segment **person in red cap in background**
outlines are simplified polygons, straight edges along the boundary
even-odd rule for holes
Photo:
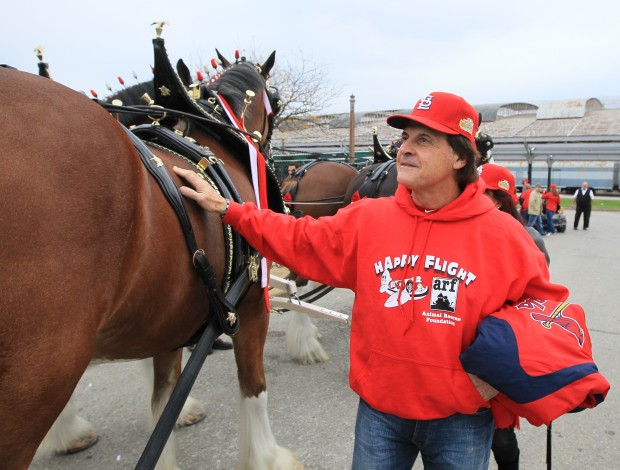
[[[513,174],[506,168],[492,163],[487,163],[478,167],[478,171],[486,186],[486,194],[500,211],[510,214],[515,219],[521,223],[531,236],[536,245],[545,256],[548,266],[550,259],[543,238],[534,227],[526,227],[518,209],[516,205],[518,199],[516,195],[515,179]],[[513,427],[496,428],[492,443],[492,451],[499,470],[518,470],[520,452],[516,435]]]
[[[487,470],[496,418],[504,422],[518,420],[514,414],[507,416],[493,398],[498,392],[463,368],[459,356],[474,342],[480,321],[508,304],[530,297],[564,301],[569,293],[565,287],[551,283],[545,259],[519,221],[495,208],[477,174],[475,138],[478,125],[478,111],[458,95],[435,91],[418,100],[410,114],[388,116],[387,124],[401,130],[402,143],[397,154],[398,187],[394,196],[374,199],[368,197],[348,206],[329,217],[297,219],[265,209],[260,210],[251,202],[239,204],[224,198],[194,172],[177,168],[173,169],[186,185],[179,188],[184,196],[197,202],[204,210],[216,212],[266,258],[286,266],[311,280],[355,291],[351,325],[349,384],[359,398],[352,464],[353,470],[410,470],[420,455],[425,467],[446,470]]]
[[[527,227],[516,205],[518,199],[516,193],[515,180],[514,176],[509,170],[502,166],[495,164],[484,164],[478,167],[478,171],[486,186],[485,194],[492,199],[498,209],[509,214],[523,225],[540,251],[544,253],[548,266],[550,263],[550,258],[543,238],[539,232],[533,227]]]
[[[531,194],[533,190],[530,184],[526,182],[523,185],[523,189],[521,194],[518,199],[521,208],[520,213],[524,223],[527,223],[529,216],[528,207],[529,209],[529,199]]]
[[[542,198],[545,202],[545,210],[547,221],[547,233],[553,235],[557,233],[557,230],[555,226],[553,221],[553,217],[558,210],[561,206],[561,201],[560,194],[555,183],[550,185],[550,190],[546,192],[542,195]]]

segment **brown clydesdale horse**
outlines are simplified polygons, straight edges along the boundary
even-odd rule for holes
[[[41,440],[71,396],[73,390],[90,361],[153,358],[155,376],[152,406],[155,415],[159,414],[179,376],[181,349],[214,314],[205,295],[205,287],[194,269],[178,216],[147,169],[124,129],[105,110],[81,94],[47,79],[0,67],[0,115],[2,119],[0,191],[2,220],[0,270],[0,408],[2,412],[2,437],[0,444],[1,467],[13,470],[27,469]],[[263,352],[269,319],[260,282],[251,284],[237,307],[240,328],[233,340],[241,394],[240,468],[296,468],[300,465],[290,452],[278,446],[269,426]],[[266,79],[274,60],[274,54],[260,67],[245,62],[229,64],[217,82],[210,85],[225,98],[248,132],[260,131],[259,145],[266,145],[270,134],[265,100]],[[205,125],[186,114],[180,131],[225,163],[226,172],[242,200],[255,201],[248,165],[230,147],[230,141],[245,138],[239,133]],[[223,283],[227,269],[225,232],[218,216],[205,213],[192,204],[185,204],[197,243],[203,249],[218,280]],[[169,169],[174,165],[199,170],[159,144],[148,145],[157,164]],[[256,93],[249,107],[243,100],[247,88]],[[175,468],[162,455],[164,468]],[[240,89],[240,97],[229,90]]]
[[[307,216],[315,218],[334,215],[344,204],[344,198],[346,189],[358,173],[356,169],[350,165],[341,162],[325,160],[315,160],[301,166],[283,180],[280,186],[285,203],[293,215],[298,217]],[[320,333],[307,314],[291,311],[286,335],[288,352],[294,358],[305,364],[327,361],[329,357],[318,340]],[[291,272],[288,279],[295,280],[297,285],[304,288],[298,291],[302,298],[309,295],[309,301],[314,301],[333,289],[328,286],[316,285],[312,282],[308,285],[308,280],[298,277],[296,273]]]

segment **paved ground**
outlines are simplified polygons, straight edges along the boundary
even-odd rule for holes
[[[562,417],[553,424],[553,469],[614,469],[620,467],[620,399],[615,389],[620,383],[620,317],[617,306],[620,274],[618,238],[620,231],[620,213],[593,213],[590,231],[572,230],[573,211],[568,210],[569,227],[566,233],[545,238],[551,258],[552,279],[571,287],[571,300],[585,306],[597,364],[613,386],[606,402],[596,409]],[[321,365],[301,366],[288,358],[285,345],[286,317],[274,314],[268,337],[265,359],[269,390],[271,425],[280,444],[296,451],[308,470],[337,470],[350,468],[353,437],[353,428],[357,399],[348,386],[348,329],[346,325],[327,320],[317,320],[330,361]],[[82,412],[98,429],[100,441],[95,447],[74,456],[51,456],[40,459],[31,466],[31,470],[133,469],[148,438],[146,419],[148,406],[140,370],[136,362],[97,366],[87,371],[76,392]],[[209,412],[207,420],[192,428],[183,429],[176,435],[179,466],[184,470],[213,469],[234,469],[237,458],[237,383],[233,355],[225,351],[216,351],[206,362],[191,395],[207,403]],[[534,428],[526,423],[518,433],[523,469],[545,469],[546,428]],[[337,290],[317,303],[349,314],[352,296],[349,291]],[[423,468],[419,461],[414,468]]]

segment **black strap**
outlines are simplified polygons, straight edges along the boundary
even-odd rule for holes
[[[194,266],[204,283],[210,306],[219,320],[220,326],[226,334],[233,335],[237,333],[239,327],[239,323],[235,308],[226,298],[218,284],[216,275],[203,250],[198,247],[189,218],[184,206],[182,196],[173,181],[164,165],[158,165],[154,156],[142,141],[130,131],[125,129],[137,150],[144,165],[158,183],[169,202],[173,207],[181,225],[182,229]]]
[[[151,125],[145,125],[132,128],[132,133],[152,144],[158,144],[179,154],[188,159],[204,171],[214,182],[223,196],[236,202],[242,203],[241,197],[225,169],[221,160],[208,153],[204,149],[166,127]],[[237,232],[231,231],[232,241],[232,253],[229,252],[230,247],[226,244],[226,259],[233,259],[226,267],[226,279],[227,283],[235,273],[239,273],[246,261],[244,253],[249,250],[247,243]],[[236,306],[239,299],[232,298],[231,302]],[[225,233],[226,238],[229,233]]]
[[[391,160],[381,163],[376,169],[371,172],[369,176],[371,181],[375,181],[379,179],[381,180],[385,178],[393,166],[395,166],[396,162],[395,160]]]
[[[205,359],[214,342],[221,333],[216,318],[212,316],[205,330],[188,360],[170,397],[145,447],[135,468],[137,470],[152,470],[157,463],[180,414],[198,374],[201,369]]]
[[[388,161],[380,164],[374,169],[367,174],[358,191],[361,197],[369,197],[373,198],[377,196],[381,185],[391,170],[396,164],[396,160],[388,160]]]

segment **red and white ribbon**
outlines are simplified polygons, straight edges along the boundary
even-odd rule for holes
[[[267,194],[267,187],[266,162],[263,155],[259,151],[255,144],[246,134],[242,134],[248,145],[252,183],[254,190],[257,207],[260,209],[268,207]],[[223,96],[214,91],[215,96],[227,115],[233,126],[239,130],[247,131],[239,118],[235,114]],[[261,259],[261,287],[267,287],[268,283],[268,271],[265,257]],[[271,109],[268,98],[264,100],[267,112],[270,113]],[[264,91],[266,97],[266,92]]]

